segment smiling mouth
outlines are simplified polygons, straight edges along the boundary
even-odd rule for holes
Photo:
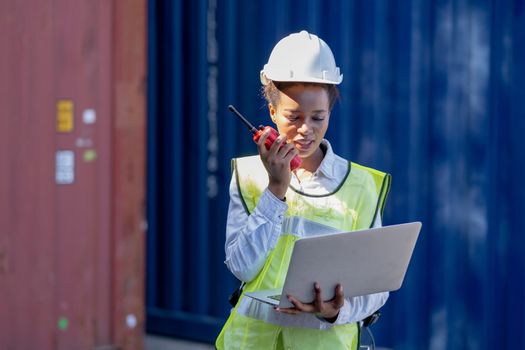
[[[296,141],[294,142],[297,149],[300,150],[307,150],[313,145],[314,141],[313,140],[311,141],[306,142],[302,141]]]

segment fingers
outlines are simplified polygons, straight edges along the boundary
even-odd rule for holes
[[[307,313],[315,312],[315,307],[313,304],[309,303],[304,303],[292,296],[288,296],[288,300],[294,305],[295,309],[300,311],[303,312],[309,312]]]
[[[292,145],[291,144],[287,144],[288,147],[289,145],[289,149],[286,154],[284,158],[284,160],[288,165],[294,157],[299,154],[297,149]]]
[[[277,307],[279,306],[274,307],[274,310],[281,313],[290,314],[295,314],[293,315],[303,312],[303,310],[299,309],[302,305],[303,304],[292,296],[288,295],[287,297],[290,302],[294,305],[293,307],[285,308]]]
[[[344,297],[343,288],[341,284],[338,284],[336,287],[335,291],[335,295],[331,302],[333,303],[334,308],[339,309],[343,306],[344,302]]]
[[[287,296],[288,300],[295,306],[293,308],[283,309],[279,310],[293,310],[301,312],[313,313],[317,313],[321,312],[323,305],[322,297],[322,293],[319,284],[316,282],[314,285],[314,289],[315,297],[313,303],[304,303],[299,300],[291,295]]]
[[[265,155],[269,152],[268,151],[265,146],[266,139],[267,139],[270,133],[270,129],[266,129],[262,134],[257,143],[260,155]]]
[[[268,158],[272,157],[276,157],[277,159],[281,159],[285,157],[293,147],[293,146],[286,143],[286,135],[279,135],[271,145],[269,149],[266,148],[266,142],[271,133],[271,129],[266,129],[261,136],[257,142],[259,153],[263,156]]]
[[[293,307],[287,308],[282,308],[278,307],[274,308],[276,310],[275,311],[288,314],[298,314],[304,312],[311,313],[315,312],[315,308],[313,304],[307,303],[303,303],[294,297],[290,295],[288,295],[288,299],[293,305]]]
[[[298,310],[302,312],[317,313],[322,313],[324,304],[322,297],[322,291],[320,287],[319,283],[315,282],[314,285],[314,301],[311,303],[304,303],[297,299],[293,296],[289,295],[288,299],[294,306]]]
[[[314,303],[317,307],[319,309],[323,308],[322,307],[323,301],[322,296],[322,292],[318,282],[315,282],[314,285],[314,292],[315,294]]]
[[[288,314],[297,314],[302,312],[313,313],[329,319],[335,317],[339,314],[339,310],[344,304],[344,296],[342,284],[338,284],[335,289],[335,297],[328,301],[323,301],[322,291],[318,282],[314,283],[314,284],[314,301],[311,303],[304,303],[294,297],[295,296],[288,295],[288,299],[294,306],[290,308],[275,308],[276,311]]]
[[[276,306],[275,311],[282,313],[289,314],[291,314],[295,315],[301,313],[303,312],[299,310],[294,307],[288,308],[284,308],[277,307]]]
[[[285,135],[279,135],[267,150],[263,142],[269,137],[275,137],[265,133],[260,138],[258,143],[260,155],[270,174],[276,175],[280,173],[285,177],[289,177],[289,166],[291,159],[298,153],[293,145],[288,143]]]
[[[290,145],[286,141],[286,136],[282,135],[279,135],[275,141],[271,146],[268,152],[270,156],[274,156],[279,159],[283,159],[290,150]]]

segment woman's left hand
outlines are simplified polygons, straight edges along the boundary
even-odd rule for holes
[[[338,284],[335,289],[335,296],[331,300],[323,301],[322,295],[322,291],[317,281],[314,285],[315,300],[311,303],[303,303],[295,298],[294,296],[288,295],[288,300],[295,306],[290,308],[276,308],[276,311],[289,314],[297,314],[302,312],[315,313],[317,316],[325,318],[328,322],[335,322],[339,313],[340,308],[344,305],[344,297],[342,285]]]

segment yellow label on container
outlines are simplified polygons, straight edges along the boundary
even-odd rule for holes
[[[74,105],[72,100],[58,100],[56,105],[57,111],[57,124],[56,128],[57,132],[63,132],[61,133],[69,132],[73,132],[74,120]]]

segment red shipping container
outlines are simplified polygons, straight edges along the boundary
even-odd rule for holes
[[[7,0],[0,3],[0,158],[0,349],[143,349],[144,299],[145,185],[145,147],[146,6],[146,0],[115,1],[95,0],[35,0],[27,1]]]

